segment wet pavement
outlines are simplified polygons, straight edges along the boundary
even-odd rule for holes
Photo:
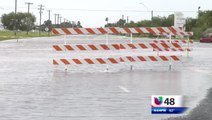
[[[186,116],[206,95],[208,88],[212,87],[212,53],[212,44],[205,44],[195,43],[193,46],[194,51],[191,53],[189,58],[186,58],[186,53],[176,53],[184,56],[182,62],[173,63],[173,70],[169,72],[168,67],[169,63],[137,63],[133,64],[133,71],[130,71],[130,64],[113,65],[109,65],[109,71],[106,71],[106,66],[97,65],[69,66],[67,71],[64,70],[64,66],[52,66],[52,59],[59,56],[52,48],[52,44],[63,44],[67,38],[67,44],[74,43],[84,44],[85,43],[105,43],[105,36],[62,36],[58,37],[44,38],[22,39],[17,44],[16,40],[0,41],[0,109],[0,119],[3,120],[87,120],[158,120],[178,116],[176,115],[151,115],[151,95],[181,95],[185,96],[185,105],[189,107],[189,111],[185,113]],[[110,56],[135,54],[133,55],[156,54],[149,51],[133,51],[129,51],[115,52],[117,51],[101,53],[103,52],[86,52],[66,53],[62,56],[78,57],[93,56]],[[117,36],[109,36],[109,43],[123,43],[130,42],[129,38]],[[133,42],[140,42],[140,40],[135,38]]]

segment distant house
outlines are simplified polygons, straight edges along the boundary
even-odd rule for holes
[[[0,30],[3,30],[4,28],[2,24],[0,24]]]
[[[3,30],[4,28],[2,22],[1,24],[1,20],[0,21],[0,30]],[[1,19],[1,17],[0,18]]]

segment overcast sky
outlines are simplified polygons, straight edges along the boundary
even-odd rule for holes
[[[81,21],[82,27],[99,27],[104,26],[105,22],[105,18],[108,17],[110,22],[114,22],[121,18],[123,14],[126,20],[127,15],[130,21],[138,21],[151,18],[151,14],[150,11],[153,10],[154,12],[154,16],[166,16],[175,12],[173,11],[182,11],[185,17],[196,17],[197,15],[198,7],[201,6],[201,10],[212,10],[212,0],[18,0],[18,12],[27,12],[27,5],[24,3],[27,2],[35,3],[31,7],[30,12],[34,14],[39,21],[39,16],[38,5],[42,4],[42,5],[46,6],[44,8],[42,20],[43,21],[48,19],[48,14],[47,10],[51,9],[51,20],[54,22],[55,21],[54,17],[54,13],[61,14],[62,17],[71,21]],[[15,0],[0,0],[0,17],[4,13],[8,13],[14,11],[15,7]]]

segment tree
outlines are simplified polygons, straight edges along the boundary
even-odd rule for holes
[[[82,28],[81,23],[79,20],[77,23],[77,27],[80,28]]]
[[[28,27],[28,29],[31,30],[34,26],[35,20],[36,22],[36,17],[30,13],[22,13],[20,12],[15,15],[15,14],[16,13],[12,12],[8,14],[3,14],[1,18],[2,23],[5,28],[9,30],[14,30],[15,26],[16,23],[16,28],[23,31],[27,30],[27,25]]]
[[[48,21],[44,21],[43,27],[44,25],[43,29],[47,32],[50,32],[52,28],[52,24],[51,20],[46,20]]]

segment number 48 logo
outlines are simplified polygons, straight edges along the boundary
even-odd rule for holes
[[[167,98],[164,100],[164,104],[169,105],[175,105],[175,99],[173,98]]]

